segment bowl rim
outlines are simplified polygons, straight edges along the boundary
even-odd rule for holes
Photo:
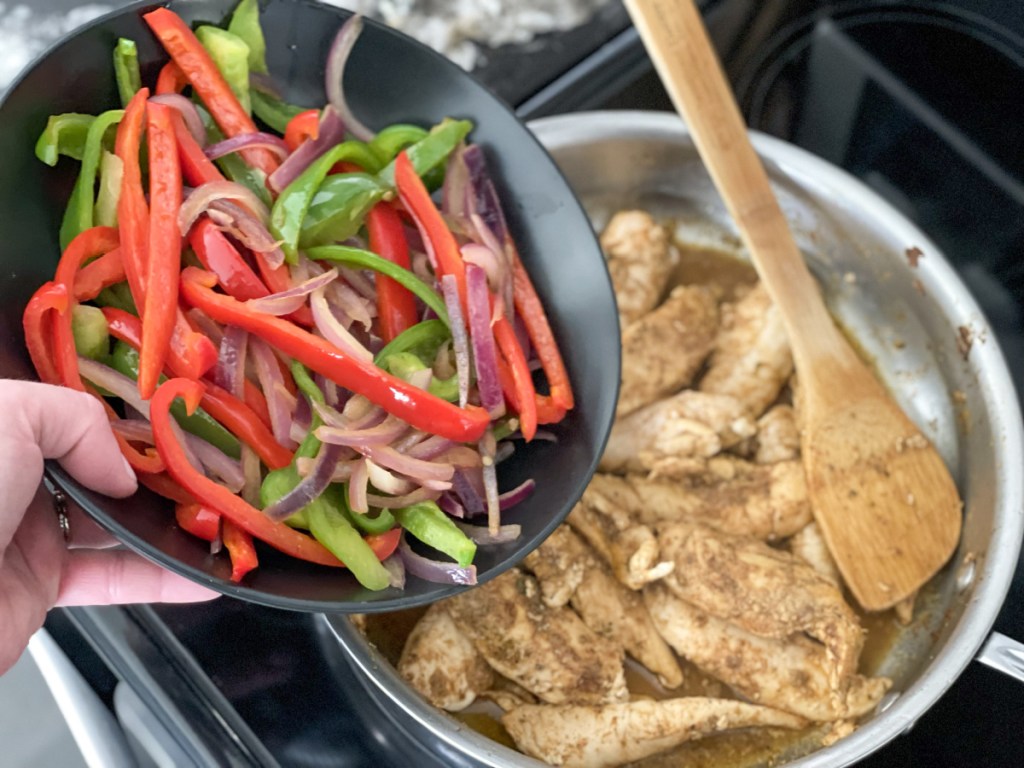
[[[975,589],[955,628],[912,685],[875,718],[835,744],[785,764],[794,768],[832,768],[862,759],[906,731],[949,689],[980,649],[989,634],[1010,587],[1024,536],[1024,473],[1011,469],[1024,466],[1024,429],[1019,400],[1004,357],[993,334],[989,333],[986,343],[974,345],[968,362],[979,383],[979,397],[1002,419],[993,429],[1004,471],[1000,472],[992,532],[987,551],[975,576]],[[819,197],[822,190],[842,191],[846,207],[870,211],[879,218],[879,228],[917,245],[929,256],[918,269],[930,295],[941,305],[989,323],[941,250],[920,229],[857,178],[800,147],[756,131],[750,131],[755,150],[783,174]],[[376,649],[365,640],[351,622],[324,619],[350,659],[373,686],[442,739],[480,760],[495,759],[495,749],[505,765],[542,765],[535,760],[467,729],[419,696]],[[576,146],[616,139],[649,139],[682,145],[692,144],[684,122],[674,113],[631,110],[597,110],[545,117],[527,123],[553,155],[563,145],[559,139],[569,133]]]
[[[181,561],[120,524],[76,491],[79,485],[55,460],[45,462],[44,479],[54,487],[60,489],[93,520],[132,551],[199,584],[224,595],[267,607],[310,613],[320,613],[324,611],[362,613],[394,611],[424,605],[453,595],[468,588],[462,586],[435,584],[427,594],[410,596],[403,592],[399,597],[367,602],[335,600],[331,601],[276,594],[223,579]],[[496,114],[501,113],[513,124],[520,126],[523,140],[532,143],[548,160],[551,170],[560,179],[568,192],[566,216],[577,212],[585,221],[586,213],[564,175],[542,144],[510,105],[471,72],[465,70],[431,47],[380,21],[364,16],[364,24],[397,39],[468,81],[490,100]],[[64,34],[31,60],[11,82],[0,99],[0,114],[10,98],[45,60],[77,37],[120,18],[140,15],[146,11],[175,5],[202,6],[204,0],[135,0],[129,4],[115,8]],[[585,489],[587,483],[581,483],[561,513],[552,515],[531,540],[526,540],[517,550],[523,554],[513,560],[507,558],[480,577],[480,585],[513,567],[530,551],[540,545],[566,517]],[[615,413],[612,406],[606,423],[598,423],[595,452],[583,475],[589,478],[594,475],[609,437]],[[340,22],[356,13],[352,10],[314,0],[276,0],[291,5],[319,9],[336,17]],[[596,235],[592,238],[594,253],[601,254]],[[611,282],[606,264],[600,259],[610,289]],[[619,383],[616,379],[613,402],[617,401]]]

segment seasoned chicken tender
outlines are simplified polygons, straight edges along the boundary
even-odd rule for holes
[[[794,370],[794,363],[780,312],[771,301],[764,287],[759,284],[735,304],[724,304],[722,308],[722,326],[717,335],[708,370],[698,386],[703,391],[731,395],[745,404],[752,415],[759,416],[775,401]]]
[[[602,707],[568,706],[552,707],[526,706],[515,709],[503,716],[502,722],[520,750],[551,765],[579,768],[606,768],[632,762],[659,753],[688,741],[732,729],[756,726],[799,728],[807,724],[804,720],[787,713],[738,701],[694,697],[657,701],[641,700]]]
[[[678,597],[664,584],[652,584],[645,587],[643,595],[651,617],[662,636],[682,656],[707,673],[719,679],[750,700],[815,721],[830,722],[843,718],[857,718],[873,710],[892,685],[887,678],[866,678],[857,674],[850,679],[845,699],[836,696],[830,682],[825,649],[820,644],[799,636],[783,640],[761,637],[702,611]]]
[[[622,383],[617,415],[621,417],[690,385],[711,351],[718,328],[718,307],[711,291],[704,287],[681,286],[674,289],[662,305],[624,329],[622,339]]]
[[[808,499],[803,467],[797,462],[783,462],[773,465],[754,465],[734,457],[714,457],[703,466],[703,471],[690,474],[683,480],[650,479],[633,475],[622,478],[610,475],[596,475],[595,480],[603,497],[614,499],[620,514],[634,525],[641,524],[652,527],[683,521],[703,523],[723,532],[769,540],[786,538],[807,525],[814,518]]]
[[[553,609],[543,603],[536,578],[518,569],[512,569],[487,584],[452,598],[444,604],[456,625],[493,669],[548,703],[602,704],[625,700],[628,696],[624,675],[622,647],[594,632],[568,607]]]
[[[825,646],[830,686],[841,692],[855,672],[863,642],[863,633],[856,615],[844,600],[837,586],[791,553],[776,550],[754,538],[731,536],[702,525],[679,523],[658,530],[662,555],[673,560],[676,566],[665,582],[676,595],[702,610],[757,635],[782,640],[799,633],[805,633]]]
[[[817,523],[813,521],[792,536],[787,543],[790,552],[811,566],[816,571],[827,578],[836,585],[842,585],[841,576],[829,550],[823,534]]]
[[[757,428],[743,405],[731,396],[687,390],[654,403],[618,420],[613,428],[599,468],[603,472],[658,472],[659,467],[679,459],[711,457],[754,434]]]
[[[633,516],[640,512],[635,493],[629,484],[612,475],[595,475],[579,502],[569,514],[567,521],[611,567],[616,578],[629,589],[638,590],[645,584],[667,576],[674,566],[660,558],[658,542],[651,528],[637,522]]]
[[[611,220],[601,235],[600,242],[608,260],[608,267],[617,300],[620,317],[624,327],[656,307],[665,293],[675,261],[667,231],[645,212],[636,210],[618,212]]]
[[[460,632],[444,607],[435,603],[416,625],[407,640],[398,665],[398,672],[434,706],[453,712],[461,711],[473,703],[478,695],[492,686],[495,678],[492,670],[467,637]]]
[[[760,464],[768,464],[798,459],[800,455],[800,435],[793,407],[788,405],[777,405],[765,413],[757,422],[757,433],[754,439],[756,446],[754,461]]]
[[[570,527],[562,525],[536,550],[524,560],[525,567],[532,571],[540,583],[542,598],[549,607],[560,607],[569,603],[592,630],[622,646],[628,654],[657,676],[666,688],[676,688],[682,683],[682,672],[673,654],[656,630],[638,593],[628,589],[614,578],[608,567],[586,543]]]

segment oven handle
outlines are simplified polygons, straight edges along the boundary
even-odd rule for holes
[[[993,632],[976,658],[977,661],[1014,678],[1024,684],[1024,644],[998,632]]]

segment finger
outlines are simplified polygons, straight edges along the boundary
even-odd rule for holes
[[[67,505],[67,514],[69,521],[70,540],[66,543],[69,550],[79,549],[106,549],[120,545],[118,540],[93,520],[84,510],[68,498]]]
[[[77,550],[69,554],[56,605],[61,606],[120,604],[137,603],[181,603],[206,601],[218,597],[218,593],[171,573],[133,553],[124,551]]]

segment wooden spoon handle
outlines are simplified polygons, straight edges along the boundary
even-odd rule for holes
[[[789,229],[760,160],[749,141],[747,130],[699,13],[692,0],[624,0],[630,15],[676,108],[685,119],[698,150],[737,225],[761,279],[773,300],[779,306],[801,370],[812,371],[828,357],[833,364],[847,361],[848,347],[839,336]]]

